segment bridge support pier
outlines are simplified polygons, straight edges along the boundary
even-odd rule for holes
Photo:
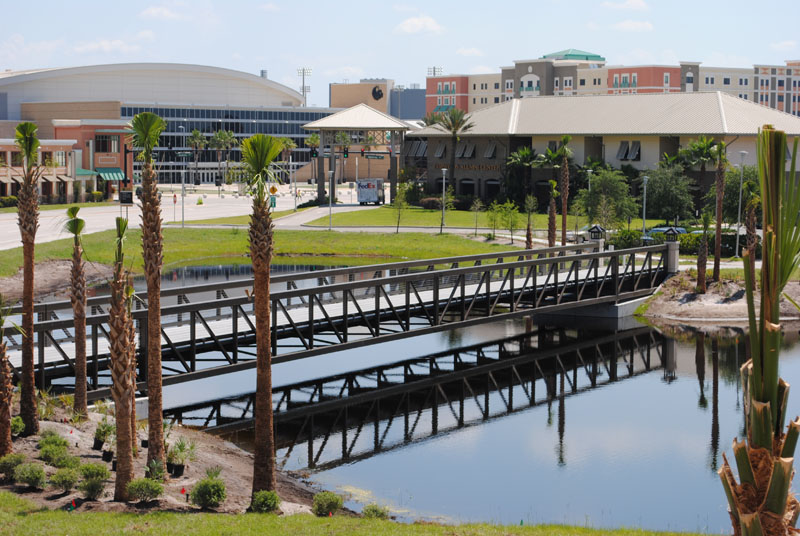
[[[678,273],[679,269],[679,242],[666,242],[667,250],[667,261],[666,263],[667,273],[672,275]]]

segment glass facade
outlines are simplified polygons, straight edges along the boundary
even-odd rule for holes
[[[167,127],[161,136],[158,149],[159,171],[159,181],[163,183],[181,183],[181,172],[186,171],[185,183],[213,183],[219,176],[219,164],[217,151],[207,148],[197,154],[178,156],[177,152],[192,151],[186,144],[186,138],[196,129],[210,138],[218,130],[232,131],[238,142],[255,134],[261,133],[273,136],[291,138],[298,147],[292,154],[292,162],[301,165],[310,161],[310,152],[305,145],[305,139],[312,133],[303,129],[303,125],[332,114],[335,110],[301,108],[249,109],[182,107],[163,107],[140,105],[123,105],[121,109],[121,119],[130,119],[140,112],[153,112],[166,120]],[[232,163],[241,160],[238,146],[230,151],[229,158]],[[134,173],[139,176],[141,164],[134,160]],[[195,170],[195,157],[199,164]]]

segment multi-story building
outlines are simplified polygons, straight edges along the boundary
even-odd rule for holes
[[[661,93],[681,92],[681,84],[680,67],[655,65],[646,65],[644,66],[610,66],[606,69],[607,73],[607,94]],[[597,94],[601,94],[598,90]]]
[[[445,75],[441,76],[428,77],[426,81],[426,114],[442,112],[454,107],[467,111],[469,110],[469,75]]]
[[[491,74],[470,75],[468,84],[468,111],[470,112],[485,108],[492,105],[500,103],[502,100],[501,82],[499,73],[489,73]]]
[[[331,83],[329,87],[330,108],[342,109],[349,108],[362,103],[384,113],[389,114],[399,119],[421,119],[425,114],[425,90],[420,88],[417,84],[413,84],[407,88],[403,86],[396,86],[393,79],[362,79],[356,83]]]

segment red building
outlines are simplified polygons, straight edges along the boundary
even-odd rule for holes
[[[681,67],[651,65],[650,66],[608,67],[608,76],[607,81],[609,94],[650,93],[681,92]]]
[[[468,111],[469,75],[444,75],[446,76],[428,77],[426,81],[426,114],[444,112],[453,107]]]

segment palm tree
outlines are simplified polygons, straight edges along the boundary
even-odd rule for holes
[[[469,131],[473,128],[474,124],[469,119],[463,110],[456,108],[451,108],[446,112],[439,116],[438,125],[451,135],[450,167],[450,174],[454,185],[456,184],[455,163],[455,158],[456,146],[460,139],[460,135]]]
[[[536,197],[529,193],[525,198],[524,205],[524,209],[527,216],[526,239],[526,249],[533,249],[532,221],[532,215],[536,211],[538,203]]]
[[[556,198],[560,194],[557,190],[557,184],[555,180],[549,180],[549,194],[548,217],[548,247],[554,247],[556,240]]]
[[[128,220],[118,217],[116,223],[115,258],[111,286],[109,318],[109,333],[112,386],[111,391],[115,409],[117,466],[114,497],[115,501],[128,501],[127,485],[133,478],[133,446],[131,402],[135,390],[131,370],[134,366],[135,338],[129,306],[131,293],[129,289],[127,275],[124,271],[124,256],[123,249],[126,236]]]
[[[198,163],[201,151],[205,148],[208,143],[208,139],[198,129],[194,129],[191,133],[187,140],[187,145],[192,148],[194,159],[194,164],[195,170],[193,183],[196,184],[199,182],[198,171]]]
[[[255,435],[254,444],[253,494],[262,490],[275,490],[276,486],[272,396],[270,329],[270,267],[273,250],[273,225],[267,199],[267,183],[275,180],[274,174],[269,168],[284,148],[280,139],[262,134],[256,134],[242,142],[242,161],[247,172],[250,189],[253,195],[253,209],[249,231],[249,244],[254,276],[254,301],[257,354],[257,389],[255,401],[254,418]]]
[[[222,154],[225,148],[225,143],[226,131],[220,130],[215,132],[208,142],[208,147],[216,152],[218,164],[218,174],[221,185],[224,181],[224,177],[222,175]]]
[[[539,163],[538,157],[535,150],[530,147],[524,146],[511,153],[507,159],[507,163],[509,167],[517,169],[528,169],[528,180],[525,181],[524,190],[525,194],[529,194],[531,191],[531,184],[533,179],[532,174],[533,167],[538,167]]]
[[[85,226],[85,221],[77,216],[80,207],[74,206],[67,209],[67,219],[64,228],[67,232],[73,235],[73,249],[71,273],[70,298],[74,316],[75,372],[74,412],[87,415],[87,375],[86,352],[86,285],[81,234]]]
[[[562,237],[561,241],[562,245],[566,245],[567,224],[567,211],[569,192],[569,160],[572,156],[572,150],[568,147],[568,143],[572,140],[570,135],[564,135],[561,140],[561,144],[556,152],[557,157],[560,159],[560,180],[562,213],[562,227],[561,231]]]
[[[320,137],[318,133],[313,133],[307,137],[304,144],[312,150],[320,148]],[[311,157],[312,172],[312,176],[318,180],[322,180],[317,176],[317,170],[316,168],[317,164],[316,160],[318,159]]]
[[[782,341],[779,300],[787,282],[800,265],[800,228],[796,224],[800,206],[800,185],[795,179],[798,139],[794,144],[790,172],[786,173],[786,134],[767,125],[760,132],[758,138],[758,163],[763,205],[763,251],[759,285],[761,290],[760,315],[756,316],[755,293],[755,273],[749,261],[750,250],[743,253],[751,358],[742,367],[742,384],[745,388],[744,401],[746,439],[740,442],[734,438],[732,450],[739,477],[738,484],[725,455],[719,473],[727,497],[734,534],[782,535],[792,533],[800,504],[791,492],[794,453],[800,430],[800,418],[790,422],[785,433],[789,386],[779,375],[779,361]]]
[[[755,266],[756,250],[758,242],[757,228],[757,211],[761,205],[761,201],[759,193],[752,188],[758,189],[758,185],[753,182],[748,181],[749,187],[747,193],[745,208],[746,212],[745,229],[746,227],[746,248],[750,253],[749,259],[753,273],[755,273]]]
[[[292,151],[297,148],[297,144],[295,143],[293,139],[286,137],[280,138],[283,145],[283,149],[281,153],[281,158],[284,162],[288,162],[290,160]],[[290,181],[291,177],[287,176],[287,181]]]
[[[154,169],[154,149],[158,144],[159,136],[166,126],[165,120],[152,113],[144,112],[133,117],[130,127],[133,131],[132,142],[140,151],[137,157],[143,161],[142,174],[142,241],[143,257],[147,286],[147,349],[148,431],[148,465],[153,459],[165,464],[165,453],[162,422],[162,375],[161,352],[161,322],[160,299],[161,271],[163,260],[163,244],[161,210],[158,194],[156,173]]]
[[[686,159],[693,166],[699,166],[700,170],[700,179],[704,182],[706,171],[706,165],[715,160],[714,147],[715,143],[713,139],[701,135],[698,139],[690,142],[686,150],[679,156],[678,161],[682,158]]]
[[[363,141],[362,146],[363,150],[368,152],[372,150],[376,145],[377,141],[374,135],[368,134]],[[367,178],[371,177],[371,159],[367,158],[368,169]]]
[[[425,126],[431,126],[439,123],[441,115],[437,113],[432,112],[422,117],[422,121]]]
[[[708,231],[711,219],[711,214],[705,210],[702,215],[702,221],[703,231],[699,248],[697,260],[697,281],[696,292],[703,295],[706,291],[706,275],[707,267],[708,245]]]
[[[723,216],[722,212],[724,191],[724,179],[727,161],[726,156],[726,147],[725,142],[719,142],[713,149],[713,154],[717,163],[716,172],[716,207],[715,218],[716,222],[714,252],[713,280],[719,282],[720,278],[721,238],[721,229]]]
[[[17,125],[15,133],[15,143],[20,150],[23,160],[22,184],[18,193],[18,221],[23,247],[23,292],[22,315],[22,367],[20,413],[25,425],[24,435],[38,434],[37,403],[35,393],[34,360],[34,284],[35,240],[39,216],[37,184],[46,169],[37,164],[40,143],[37,134],[37,126],[30,122],[23,122]]]
[[[10,303],[6,301],[4,297],[0,294],[0,457],[4,456],[12,452],[13,447],[11,433],[11,411],[13,395],[12,370],[6,351],[7,347],[3,339],[3,331],[7,320],[11,313],[12,307]],[[22,329],[12,323],[12,326],[22,333]]]

